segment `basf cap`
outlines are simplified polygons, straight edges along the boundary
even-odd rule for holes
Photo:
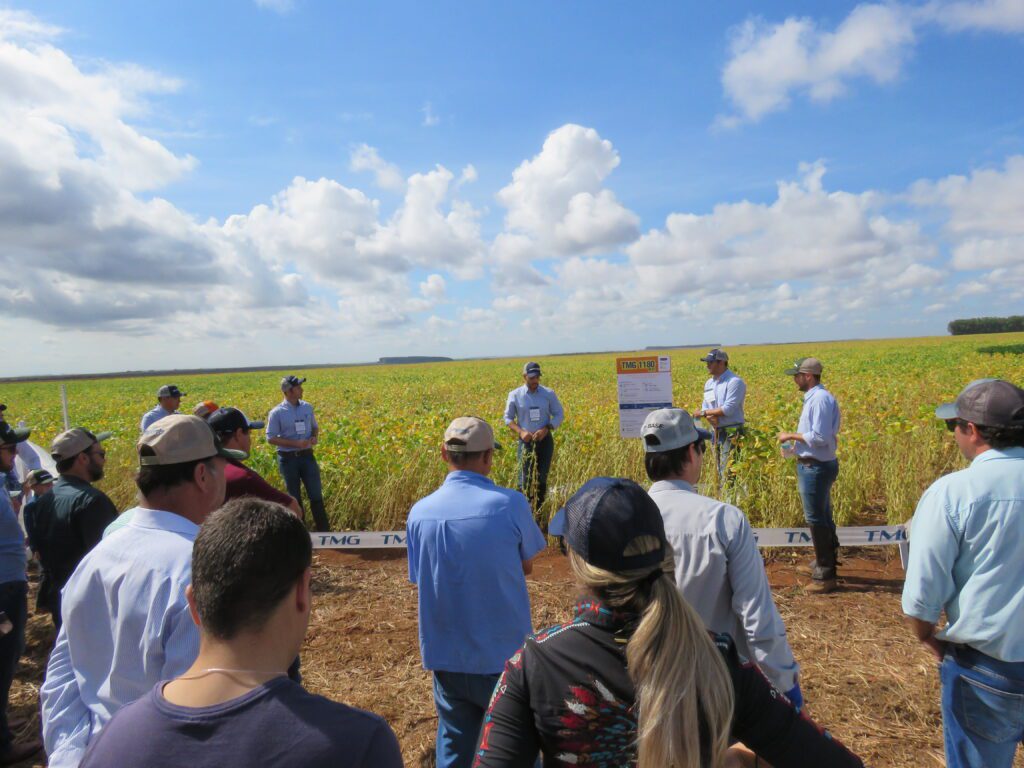
[[[728,354],[723,349],[716,348],[709,351],[710,352],[699,360],[707,363],[709,362],[720,361],[728,362],[729,358]]]
[[[798,358],[791,367],[785,371],[785,375],[790,376],[794,376],[800,373],[808,373],[820,376],[823,370],[822,363],[816,358],[812,357]]]
[[[523,370],[523,374],[528,377],[537,376],[541,376],[541,368],[539,363],[531,361],[524,364]]]
[[[137,445],[141,466],[162,466],[192,462],[210,458],[218,455],[229,459],[244,460],[248,456],[247,452],[224,448],[212,429],[206,422],[195,416],[180,414],[172,414],[151,425],[141,436]]]
[[[172,397],[181,398],[186,394],[179,389],[177,385],[171,384],[168,385],[164,385],[160,387],[157,393],[158,398]]]
[[[993,427],[1024,427],[1024,390],[1004,380],[988,378],[973,381],[963,389],[954,402],[942,405],[936,409],[936,416],[941,419],[949,420],[958,418],[977,425]]]
[[[689,445],[699,439],[710,440],[712,436],[710,432],[696,427],[690,414],[683,409],[669,408],[652,411],[648,415],[641,429],[641,435],[645,444],[645,452],[650,453],[666,452]]]
[[[41,468],[36,468],[27,473],[26,478],[26,483],[30,485],[36,485],[50,483],[54,483],[54,477],[48,470]]]
[[[213,430],[218,433],[233,433],[240,428],[254,430],[262,429],[266,423],[262,421],[251,421],[238,409],[231,407],[225,407],[217,410],[208,417],[206,421]]]
[[[460,453],[482,452],[491,449],[498,449],[502,447],[495,441],[493,430],[489,423],[475,416],[457,417],[445,431],[444,438],[445,447],[449,452]],[[459,441],[453,444],[452,440]]]
[[[613,572],[643,570],[660,566],[665,556],[667,546],[663,518],[657,505],[644,489],[632,480],[623,478],[597,477],[587,482],[571,497],[550,522],[549,534],[564,537],[566,544],[589,564]],[[652,537],[659,543],[653,548],[636,546],[638,537]]]
[[[94,444],[105,440],[112,436],[112,432],[101,432],[95,434],[83,427],[75,427],[58,435],[52,442],[50,453],[53,459],[58,462],[72,458],[87,450]]]
[[[282,392],[286,392],[293,388],[302,384],[308,379],[304,378],[300,378],[294,375],[289,375],[284,377],[283,377],[280,384]]]

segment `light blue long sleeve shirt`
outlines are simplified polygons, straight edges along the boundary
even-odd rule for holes
[[[805,443],[794,440],[796,455],[801,458],[810,458],[820,461],[830,461],[836,458],[837,438],[841,423],[840,410],[835,397],[819,383],[804,394],[802,410],[797,431],[804,437]]]
[[[136,507],[130,523],[104,539],[82,560],[62,592],[62,625],[40,692],[44,741],[51,768],[77,767],[89,743],[119,709],[146,694],[161,680],[171,679],[187,671],[199,653],[199,631],[190,616],[184,590],[191,580],[191,554],[198,526],[178,514]]]
[[[290,440],[308,440],[318,429],[318,424],[315,417],[313,408],[308,402],[301,400],[294,406],[285,399],[271,410],[268,416],[266,431],[266,438],[284,438]],[[280,453],[287,453],[296,451],[301,449],[290,447],[276,446],[276,450]]]
[[[743,379],[727,368],[718,379],[711,377],[705,382],[701,410],[707,410],[719,408],[724,409],[724,414],[719,418],[718,427],[738,426],[744,424],[744,403],[746,392],[746,385]]]
[[[903,613],[934,624],[944,610],[949,624],[936,635],[941,639],[966,645],[1005,662],[1024,662],[1024,447],[989,450],[977,456],[968,468],[939,478],[926,491],[917,505],[910,533],[910,553],[902,599]]]
[[[509,425],[514,421],[522,428],[532,432],[548,426],[552,430],[559,428],[564,418],[564,411],[554,391],[539,384],[536,391],[531,393],[527,385],[524,384],[510,392],[507,399],[504,417],[505,424]]]
[[[681,480],[662,480],[652,485],[648,493],[658,506],[664,520],[666,537],[673,551],[676,584],[686,600],[697,612],[710,630],[732,635],[740,653],[757,664],[765,675],[779,690],[789,691],[796,685],[799,668],[789,645],[784,624],[773,600],[764,565],[754,534],[744,514],[736,507],[696,493],[690,484]]]
[[[140,424],[140,431],[145,432],[151,425],[164,418],[177,412],[165,409],[162,405],[158,404],[153,408],[145,413],[142,418]]]
[[[26,582],[26,563],[25,534],[11,503],[9,494],[6,487],[0,481],[0,583],[19,581]]]

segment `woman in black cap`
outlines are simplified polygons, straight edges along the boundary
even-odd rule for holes
[[[864,766],[860,760],[801,713],[765,679],[755,665],[741,661],[729,635],[711,635],[679,593],[663,562],[670,556],[659,508],[640,486],[627,479],[595,478],[581,487],[551,523],[551,533],[565,537],[573,573],[584,594],[575,607],[575,620],[534,634],[507,663],[484,720],[474,767],[532,766],[541,752],[545,766],[580,765],[651,768],[718,768],[757,764],[762,758],[776,768]],[[728,746],[739,740],[758,756]]]

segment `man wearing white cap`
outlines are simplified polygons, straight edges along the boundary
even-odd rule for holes
[[[52,442],[51,455],[56,463],[59,476],[51,492],[33,502],[31,542],[38,553],[43,572],[36,605],[50,612],[55,627],[59,630],[61,625],[61,591],[81,560],[101,539],[105,528],[117,518],[117,510],[112,501],[92,484],[103,478],[106,455],[102,442],[112,436],[110,432],[93,433],[80,426],[59,434]]]
[[[409,579],[418,586],[420,648],[424,668],[433,672],[433,691],[438,717],[436,768],[468,768],[473,760],[478,734],[491,696],[506,659],[513,654],[533,628],[525,578],[532,570],[532,560],[546,545],[546,539],[534,521],[530,505],[522,493],[498,486],[489,478],[497,445],[491,425],[476,417],[455,418],[445,433],[440,455],[450,470],[441,488],[413,505],[407,520]]]
[[[278,468],[290,495],[296,499],[301,508],[302,488],[305,487],[316,530],[322,532],[330,530],[323,497],[321,476],[314,449],[318,441],[319,427],[312,405],[302,399],[305,378],[289,375],[281,379],[280,387],[285,399],[270,411],[266,424],[267,441],[276,447]]]
[[[969,467],[937,479],[922,496],[914,514],[909,559],[901,605],[916,636],[940,662],[941,704],[947,766],[954,768],[1010,768],[1024,733],[1024,514],[1024,390],[1006,381],[986,378],[969,384],[953,402],[939,407],[935,416],[944,420]],[[944,629],[936,630],[942,612],[947,616]]]
[[[182,398],[186,393],[182,392],[176,384],[162,385],[157,392],[158,404],[143,415],[140,424],[140,432],[145,432],[148,427],[162,419],[177,412]]]
[[[142,502],[132,511],[131,522],[105,538],[86,555],[65,586],[62,603],[63,624],[47,666],[46,677],[40,691],[43,734],[51,768],[68,768],[79,765],[90,740],[119,709],[149,692],[160,681],[181,675],[196,660],[200,633],[190,615],[184,589],[190,583],[192,545],[202,521],[224,501],[224,462],[247,457],[244,453],[224,449],[209,426],[198,417],[174,413],[145,431],[138,442],[139,470],[136,480]]]
[[[798,484],[805,518],[810,528],[815,557],[809,568],[812,580],[809,591],[823,593],[835,591],[839,543],[834,522],[831,489],[838,476],[837,437],[841,422],[840,411],[835,397],[821,385],[822,365],[818,358],[799,358],[785,373],[793,378],[797,388],[803,393],[803,405],[797,432],[780,432],[777,437],[780,443],[792,443],[797,463]]]
[[[560,427],[564,419],[564,411],[558,398],[553,390],[540,384],[541,368],[538,362],[527,362],[523,368],[523,385],[508,393],[504,417],[505,425],[518,436],[517,455],[520,468],[519,477],[519,489],[527,495],[535,509],[539,509],[546,497],[548,477],[553,459],[554,441],[551,433]]]
[[[713,441],[720,478],[725,481],[730,454],[735,440],[741,433],[745,421],[744,410],[746,387],[744,380],[729,369],[729,357],[726,351],[716,348],[700,359],[706,363],[710,377],[704,385],[701,409],[694,413],[694,418],[703,418],[707,420],[712,429]]]
[[[645,470],[653,484],[648,492],[663,514],[666,537],[673,550],[676,583],[686,600],[700,615],[706,626],[716,633],[728,633],[734,640],[741,655],[756,663],[768,679],[799,708],[803,701],[798,679],[799,669],[787,640],[785,627],[773,600],[763,561],[752,530],[744,514],[736,507],[698,494],[695,489],[701,473],[705,442],[712,434],[696,427],[687,411],[676,408],[655,410],[648,415],[640,432],[645,446]]]

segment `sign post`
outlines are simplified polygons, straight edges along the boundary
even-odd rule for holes
[[[657,409],[672,407],[671,359],[667,356],[648,355],[644,356],[621,357],[616,359],[620,432],[622,438],[638,438],[643,424],[648,414]]]

